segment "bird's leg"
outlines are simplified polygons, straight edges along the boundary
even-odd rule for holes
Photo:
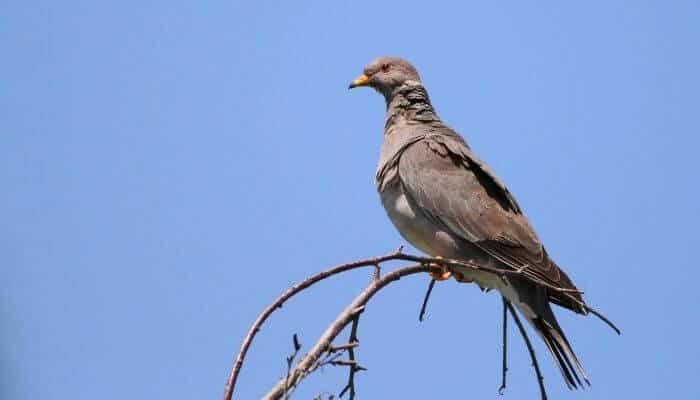
[[[448,279],[451,277],[451,273],[445,265],[438,263],[430,263],[430,267],[436,267],[440,269],[440,271],[428,271],[433,280],[439,281],[443,281]],[[436,259],[441,259],[444,257],[439,256],[435,256]]]

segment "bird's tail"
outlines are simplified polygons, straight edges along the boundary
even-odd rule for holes
[[[582,366],[558,323],[551,307],[548,289],[522,279],[513,279],[510,283],[513,289],[514,297],[511,301],[519,310],[541,338],[558,367],[569,388],[574,389],[582,388],[586,385],[590,386],[590,382]]]
[[[583,382],[590,387],[590,383],[586,374],[562,330],[556,320],[549,304],[545,304],[546,311],[534,318],[530,319],[531,324],[539,335],[543,340],[548,350],[554,359],[570,390],[584,387]]]

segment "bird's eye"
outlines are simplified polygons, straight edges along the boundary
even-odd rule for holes
[[[382,72],[386,72],[389,71],[390,67],[390,64],[383,64],[381,67]]]

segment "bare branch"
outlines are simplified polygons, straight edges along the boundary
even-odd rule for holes
[[[311,368],[307,373],[308,374],[312,373],[317,369],[324,366],[329,365],[334,365],[334,362],[338,360],[345,353],[343,351],[339,353],[332,353],[326,352],[324,357],[318,360]]]
[[[509,301],[505,300],[505,304],[510,312],[517,325],[520,332],[525,342],[531,358],[533,367],[534,367],[538,381],[541,395],[541,400],[547,400],[546,392],[543,381],[544,379],[541,373],[537,359],[535,354],[534,349],[524,328],[517,313],[512,305]]]
[[[605,323],[619,335],[621,335],[621,330],[610,320],[604,315],[598,311],[587,305],[584,305],[586,310],[591,313],[597,317]]]
[[[350,342],[346,344],[340,345],[330,345],[328,350],[326,350],[330,353],[334,353],[339,351],[343,351],[352,348],[357,347],[360,343],[355,341],[356,342]]]
[[[502,328],[502,344],[503,348],[502,361],[502,381],[500,386],[498,390],[499,395],[503,394],[506,387],[506,376],[508,368],[507,367],[507,315],[508,307],[506,298],[502,296],[503,307]]]
[[[438,265],[442,265],[448,267],[464,267],[491,273],[501,276],[522,276],[536,284],[564,294],[569,293],[575,293],[582,294],[582,292],[576,289],[570,289],[554,286],[530,274],[527,274],[527,266],[523,267],[516,270],[499,268],[484,266],[471,262],[459,260],[436,257],[422,257],[405,254],[398,254],[393,259],[418,262],[423,263],[430,263]]]
[[[365,369],[356,363],[354,348],[354,346],[348,348],[349,361],[349,371],[348,382],[339,395],[340,399],[349,389],[349,396],[350,400],[354,400],[356,392],[355,384],[354,381],[355,373]],[[357,314],[353,320],[349,339],[349,343],[359,343],[357,336],[357,332],[360,314]]]
[[[310,369],[319,358],[324,351],[328,349],[330,344],[347,325],[354,320],[358,313],[362,311],[367,303],[376,293],[389,284],[403,277],[423,272],[427,272],[433,270],[437,271],[438,267],[418,264],[401,268],[391,272],[378,279],[373,280],[346,308],[328,327],[313,347],[299,362],[292,371],[289,384],[291,388],[297,385],[307,376]],[[285,379],[281,379],[273,387],[263,398],[267,400],[275,400],[280,398],[284,391],[285,383]]]
[[[600,313],[574,297],[571,293],[583,293],[577,290],[555,287],[528,272],[526,267],[516,270],[480,266],[471,262],[433,257],[420,257],[401,253],[402,246],[392,253],[382,256],[339,265],[312,276],[290,287],[271,304],[261,312],[249,330],[242,343],[227,380],[223,396],[223,400],[231,400],[239,373],[248,350],[254,338],[270,315],[296,294],[315,284],[332,276],[351,270],[370,266],[374,267],[373,282],[352,303],[357,304],[358,299],[363,298],[362,306],[381,288],[403,276],[425,271],[438,270],[440,266],[450,268],[469,268],[495,274],[502,277],[516,275],[529,280],[536,284],[558,292],[572,300],[584,310],[593,314],[606,323],[619,334],[619,329]],[[308,373],[329,362],[330,352],[325,359],[318,359],[321,353],[332,348],[330,343],[354,317],[358,311],[349,306],[335,321],[312,349],[313,357],[308,354],[299,362],[290,375],[289,389],[293,389]],[[392,260],[414,261],[421,264],[398,269],[382,277],[380,264]],[[418,319],[422,320],[434,283],[431,281]],[[284,392],[286,379],[282,379],[268,395]],[[519,326],[521,326],[510,304],[507,305]],[[357,345],[346,348],[349,352]],[[507,368],[504,363],[504,376]],[[534,354],[531,350],[531,355],[534,361]],[[275,391],[281,387],[281,392]]]
[[[435,284],[436,280],[432,279],[429,284],[423,301],[419,315],[419,321],[421,322],[423,321],[427,306],[428,301]]]
[[[289,378],[293,362],[301,348],[301,344],[299,342],[296,332],[293,336],[293,341],[294,351],[291,355],[287,357],[286,362],[287,360],[287,373],[284,392],[284,396],[285,400],[288,400],[289,390],[288,392],[289,384]]]
[[[359,261],[339,265],[312,276],[298,283],[291,287],[281,295],[271,304],[261,312],[249,330],[243,341],[240,349],[234,362],[226,384],[223,396],[223,400],[231,400],[239,373],[248,350],[255,336],[269,316],[277,309],[282,307],[283,303],[301,291],[309,287],[318,282],[340,273],[359,268],[371,266],[375,266],[382,262],[397,259],[401,254],[401,246],[396,251],[387,255]]]

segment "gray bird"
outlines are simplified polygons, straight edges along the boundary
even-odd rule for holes
[[[512,194],[488,166],[474,154],[461,136],[442,122],[435,112],[416,69],[405,60],[394,57],[380,57],[369,64],[361,75],[350,84],[350,88],[369,86],[381,93],[386,99],[386,114],[383,143],[376,174],[376,185],[387,214],[402,236],[415,247],[429,255],[473,262],[485,267],[520,271],[520,275],[511,274],[504,277],[468,268],[451,267],[442,274],[433,274],[434,279],[445,280],[452,275],[459,282],[474,282],[484,289],[496,289],[518,309],[540,336],[560,370],[569,388],[576,388],[589,381],[551,309],[550,302],[584,315],[590,310],[570,279],[549,256]]]

